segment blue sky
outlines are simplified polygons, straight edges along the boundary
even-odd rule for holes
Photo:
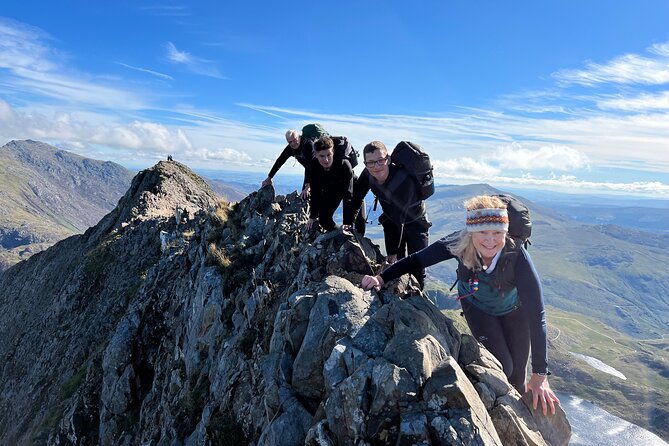
[[[112,160],[131,168],[145,168],[170,155],[194,168],[267,171],[285,144],[284,130],[319,121],[333,134],[344,134],[359,148],[377,138],[391,147],[404,138],[423,145],[432,156],[438,180],[443,183],[487,182],[493,185],[597,193],[633,194],[669,198],[669,4],[666,0],[625,2],[591,1],[530,2],[454,1],[225,2],[201,1],[188,3],[7,0],[0,11],[0,145],[14,139],[36,139],[90,157]],[[299,172],[291,163],[280,172]]]

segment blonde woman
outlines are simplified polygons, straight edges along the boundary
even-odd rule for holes
[[[455,258],[458,262],[458,294],[467,323],[474,337],[486,347],[500,362],[509,381],[521,394],[527,391],[532,392],[534,409],[540,401],[544,415],[550,407],[551,413],[555,414],[555,403],[559,404],[559,400],[550,388],[548,380],[546,322],[540,280],[529,255],[522,245],[516,245],[508,235],[509,218],[505,203],[499,197],[483,195],[472,198],[464,203],[467,214],[465,229],[453,235],[443,238],[424,249],[401,260],[376,276],[364,276],[361,284],[364,289],[380,288],[385,283],[411,271],[433,265],[444,260]],[[532,350],[532,374],[527,384],[526,369],[531,344]]]

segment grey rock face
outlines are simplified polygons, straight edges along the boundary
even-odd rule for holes
[[[471,338],[461,336],[448,319],[423,297],[402,298],[391,291],[366,292],[357,287],[363,274],[379,266],[382,257],[377,246],[337,230],[323,234],[304,231],[308,210],[296,194],[276,198],[270,186],[223,210],[205,186],[176,162],[139,174],[117,208],[83,236],[62,242],[0,278],[0,356],[11,359],[0,368],[0,440],[12,444],[41,444],[328,445],[414,444],[452,445],[567,444],[571,432],[563,412],[549,417],[533,413],[509,385],[494,358]],[[191,219],[174,222],[174,207],[188,209]]]

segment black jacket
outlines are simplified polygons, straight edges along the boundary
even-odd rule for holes
[[[409,176],[407,172],[393,164],[389,166],[390,171],[387,179],[383,184],[379,184],[376,179],[365,169],[354,184],[351,211],[344,213],[343,224],[352,224],[353,216],[360,208],[367,193],[372,190],[381,205],[383,213],[379,221],[388,220],[399,227],[403,224],[415,222],[426,218],[426,209],[425,202],[419,196],[416,182]]]
[[[310,203],[310,218],[318,218],[322,200],[325,198],[331,198],[345,201],[345,209],[347,209],[353,191],[354,177],[353,168],[348,160],[335,158],[332,167],[327,171],[322,167],[315,157],[311,162],[310,168],[311,178],[310,184],[311,188]]]

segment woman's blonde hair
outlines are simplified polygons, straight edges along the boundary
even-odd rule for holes
[[[473,245],[472,233],[463,230],[453,235],[451,251],[454,255],[459,258],[466,267],[474,271],[482,270],[482,264]],[[492,209],[494,208],[503,209],[507,208],[506,204],[497,196],[483,195],[479,195],[465,201],[464,206],[466,211],[478,209]],[[507,238],[507,244],[511,240]]]

